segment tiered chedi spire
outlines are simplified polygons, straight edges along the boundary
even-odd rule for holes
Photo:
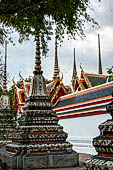
[[[9,100],[7,88],[7,44],[5,41],[5,60],[4,64],[3,79],[2,90],[2,94],[0,98],[0,143],[4,143],[4,144],[12,141],[10,139],[12,132],[13,134],[14,129],[13,129],[15,126],[15,122],[10,112],[9,105]]]
[[[40,96],[38,95],[43,96],[47,96],[45,81],[44,77],[42,75],[43,72],[41,68],[41,64],[40,49],[40,38],[38,34],[36,37],[36,49],[35,64],[35,68],[33,74],[34,72],[34,77],[33,79],[31,88],[30,93],[31,96]]]
[[[102,66],[101,57],[100,44],[100,37],[98,33],[98,43],[99,55],[99,63],[98,74],[102,74]]]
[[[73,68],[73,72],[72,79],[76,79],[77,73],[76,67],[75,54],[75,47],[74,49],[74,59]]]
[[[3,83],[3,93],[6,93],[7,95],[7,42],[5,42],[5,57],[4,70]]]
[[[77,75],[76,65],[75,56],[75,47],[74,50],[74,58],[73,69],[72,82],[73,91],[75,92],[76,90],[76,85],[78,76]]]
[[[59,72],[58,60],[57,49],[57,44],[58,46],[57,42],[57,38],[55,38],[55,57],[54,70],[53,80],[55,80],[57,77],[57,75]]]
[[[1,102],[0,107],[0,108],[4,109],[5,108],[8,106],[9,102],[8,96],[7,85],[7,42],[5,42],[5,59],[4,66],[3,79],[2,91],[2,95],[0,101],[1,99],[0,104]]]
[[[42,75],[43,71],[41,69],[41,63],[40,50],[40,38],[39,33],[36,37],[36,52],[35,61],[35,65],[34,74],[35,76],[39,74]]]
[[[67,135],[68,134],[63,131],[63,127],[58,124],[58,118],[55,113],[52,109],[52,105],[50,102],[51,98],[47,95],[45,85],[44,78],[42,75],[41,65],[40,50],[40,45],[39,34],[37,37],[35,62],[35,66],[34,75],[32,83],[30,96],[26,99],[26,103],[24,108],[25,110],[21,119],[17,133],[16,132],[12,138],[12,143],[7,145],[6,147],[6,151],[7,151],[5,156],[9,158],[10,156],[10,160],[11,161],[7,162],[11,169],[19,169],[19,168],[23,170],[25,169],[29,170],[34,169],[48,168],[67,167],[72,167],[77,165],[78,163],[78,155],[76,152],[72,151],[72,146],[70,143],[66,142]],[[12,157],[11,159],[11,155],[12,153]]]

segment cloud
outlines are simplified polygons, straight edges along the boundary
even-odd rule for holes
[[[63,43],[60,48],[59,46],[58,49],[58,54],[59,66],[62,73],[63,71],[64,77],[63,75],[64,79],[63,81],[66,85],[71,83],[71,81],[73,70],[73,50],[75,47],[76,51],[76,62],[78,75],[80,76],[80,71],[79,64],[82,63],[83,68],[85,72],[94,73],[98,73],[98,36],[97,38],[98,33],[100,34],[101,44],[101,51],[103,70],[104,75],[106,72],[106,68],[111,67],[113,64],[113,24],[112,20],[113,16],[113,1],[109,0],[104,0],[100,3],[95,3],[95,0],[92,1],[92,7],[95,9],[94,12],[89,11],[99,23],[101,27],[97,27],[93,28],[87,24],[85,34],[86,32],[86,37],[83,42],[80,38],[77,37],[77,40],[68,40],[67,36],[66,35]],[[19,78],[18,74],[20,70],[23,77],[27,77],[32,74],[34,68],[35,46],[35,42],[34,44],[33,39],[32,37],[30,42],[25,42],[21,45],[17,43],[15,47],[10,44],[8,46],[8,72],[10,73],[10,77],[15,77],[15,80],[18,80]],[[52,36],[52,40],[49,44],[49,48],[48,57],[42,57],[42,65],[43,73],[44,77],[48,79],[52,79],[54,70],[55,43],[54,36]]]
[[[101,27],[103,27],[107,25],[108,26],[113,26],[112,17],[113,19],[113,1],[111,0],[109,0],[105,1],[107,0],[102,0],[101,3],[97,2],[95,4],[95,0],[94,0],[92,1],[91,2],[92,7],[94,10],[94,12],[92,12],[93,16],[97,21]]]

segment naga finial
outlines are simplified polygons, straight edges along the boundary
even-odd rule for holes
[[[83,69],[80,62],[80,68],[83,73]]]
[[[14,85],[15,88],[16,86],[16,84],[14,80],[14,76],[12,80],[12,81]]]
[[[23,77],[21,75],[21,70],[19,73],[19,77],[20,77],[22,81],[23,79]]]

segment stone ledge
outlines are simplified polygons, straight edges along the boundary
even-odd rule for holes
[[[67,153],[62,154],[58,154],[44,155],[43,156],[39,155],[40,156],[36,155],[37,156],[33,155],[14,155],[9,153],[9,152],[4,151],[0,153],[0,159],[2,159],[2,161],[7,163],[8,167],[9,167],[13,170],[13,169],[17,170],[31,170],[44,169],[61,168],[77,167],[78,165],[79,158],[79,154],[73,151],[73,152],[66,154]]]

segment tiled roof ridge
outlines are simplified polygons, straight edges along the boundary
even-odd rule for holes
[[[100,85],[89,88],[81,91],[70,93],[72,94],[68,94],[64,96],[61,96],[58,100],[58,101],[63,98],[73,96],[73,94],[82,93],[93,89],[105,86],[109,85],[108,86],[111,84],[113,84],[113,80],[112,82],[105,83]]]
[[[88,77],[88,75],[96,77],[100,77],[107,78],[107,75],[102,75],[90,73],[85,73],[85,75],[87,75]]]

